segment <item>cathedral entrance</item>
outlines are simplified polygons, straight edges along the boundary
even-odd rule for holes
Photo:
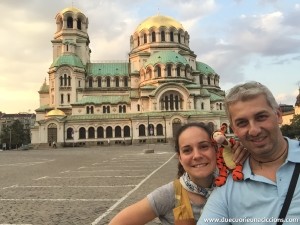
[[[53,123],[51,123],[50,125],[49,123],[48,130],[48,143],[51,143],[51,145],[54,141],[57,142],[57,125]]]
[[[172,121],[172,125],[173,139],[175,137],[178,131],[182,124],[181,125],[181,120],[177,118]]]

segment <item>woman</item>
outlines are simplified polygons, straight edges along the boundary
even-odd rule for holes
[[[145,198],[138,202],[124,209],[112,219],[109,225],[144,225],[158,216],[163,225],[184,224],[196,224],[206,201],[210,194],[213,188],[214,174],[216,167],[216,145],[212,143],[211,138],[212,133],[206,125],[198,123],[190,123],[181,127],[178,132],[175,139],[175,150],[177,153],[179,161],[178,168],[178,179],[156,189]],[[238,142],[233,147],[239,159],[244,158],[245,152]]]

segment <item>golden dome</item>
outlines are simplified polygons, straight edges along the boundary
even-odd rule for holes
[[[158,28],[164,26],[170,28],[168,27],[173,27],[177,29],[177,30],[181,29],[184,30],[184,29],[181,23],[180,23],[171,17],[160,15],[157,15],[149,17],[146,19],[137,27],[136,32],[139,32],[143,30],[143,29],[147,29],[147,30],[153,27]]]
[[[66,116],[64,112],[58,109],[54,109],[50,111],[46,114],[46,117],[53,117],[62,116]]]
[[[67,12],[72,12],[76,14],[79,13],[80,13],[82,12],[78,9],[74,7],[69,7],[64,9],[59,13],[63,14]]]

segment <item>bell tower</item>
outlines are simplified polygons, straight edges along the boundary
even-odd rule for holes
[[[75,102],[78,98],[78,91],[76,90],[83,88],[85,83],[85,76],[87,65],[90,61],[90,53],[91,51],[89,45],[90,42],[88,32],[88,18],[78,9],[74,7],[69,7],[58,13],[55,18],[56,24],[56,31],[54,34],[54,38],[51,42],[53,47],[53,61],[48,71],[49,77],[49,106],[53,108],[62,110],[66,115],[70,115],[72,109],[71,104]]]
[[[74,7],[70,7],[63,10],[57,14],[55,18],[57,27],[54,35],[54,39],[51,41],[53,45],[53,61],[62,55],[67,54],[73,54],[79,57],[84,65],[90,62],[90,53],[91,51],[89,47],[90,42],[87,30],[88,30],[88,18],[78,9]]]

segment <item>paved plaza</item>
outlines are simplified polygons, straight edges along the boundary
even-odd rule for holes
[[[115,214],[128,205],[142,198],[153,189],[174,179],[177,171],[177,159],[170,144],[157,144],[157,145],[117,146],[86,148],[71,148],[19,151],[0,151],[0,224],[37,225],[106,225]],[[144,153],[147,148],[154,149],[154,153]],[[146,225],[158,225],[159,221],[155,220]]]

